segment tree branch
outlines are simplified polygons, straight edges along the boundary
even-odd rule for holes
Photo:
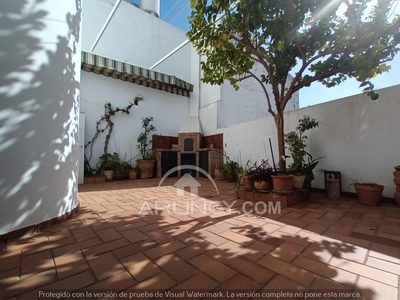
[[[304,87],[310,85],[312,82],[321,80],[329,77],[336,74],[341,73],[345,73],[348,68],[349,67],[344,66],[340,68],[337,68],[333,70],[318,74],[303,81],[294,86],[293,91],[292,89],[292,94]]]
[[[268,111],[274,118],[276,115],[276,114],[272,109],[272,108],[269,95],[264,83],[260,80],[260,78],[251,72],[249,72],[249,77],[253,77],[261,86],[266,96],[267,100],[268,107]]]
[[[243,37],[243,39],[238,39],[236,36],[235,38],[232,34],[233,39],[251,51],[251,53],[257,57],[259,58],[258,62],[264,67],[267,72],[269,76],[271,81],[272,91],[274,95],[276,103],[277,101],[278,103],[280,98],[279,96],[278,83],[273,75],[273,70],[271,65],[272,65],[271,61],[267,58],[259,51],[253,47],[253,46],[246,36]],[[267,61],[270,65],[269,65],[265,62]]]

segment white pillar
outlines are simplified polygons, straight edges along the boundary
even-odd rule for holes
[[[200,91],[200,57],[197,53],[196,51],[190,43],[191,51],[191,81],[190,81],[194,86],[193,91],[190,95],[190,116],[198,116],[199,114]]]
[[[21,229],[30,227],[52,219],[60,217],[73,210],[78,206],[77,189],[77,177],[79,152],[78,145],[78,131],[80,82],[81,0],[65,0],[61,1],[49,0],[27,0],[21,8],[21,1],[0,1],[0,20],[2,24],[0,39],[0,63],[2,70],[0,74],[0,155],[1,159],[0,178],[0,236]]]

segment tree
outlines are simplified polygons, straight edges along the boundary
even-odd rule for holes
[[[384,63],[391,60],[397,52],[400,39],[400,17],[393,14],[393,8],[400,0],[242,0],[238,1],[228,0],[191,0],[192,13],[189,19],[192,26],[187,36],[200,55],[205,56],[206,60],[201,62],[203,73],[202,82],[221,85],[226,79],[238,90],[238,82],[251,77],[258,82],[265,94],[269,112],[274,118],[277,130],[280,169],[285,170],[284,118],[283,111],[294,93],[318,81],[329,87],[336,86],[348,78],[352,77],[359,81],[370,98],[374,100],[378,98],[370,79],[391,68]],[[264,74],[256,74],[253,68],[256,62],[262,69]],[[270,83],[273,95],[268,94],[267,87]],[[294,72],[294,77],[291,82],[290,71]]]

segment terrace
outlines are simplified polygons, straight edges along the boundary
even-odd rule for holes
[[[231,182],[217,181],[219,197],[212,183],[208,179],[196,178],[200,184],[198,196],[186,192],[182,197],[173,186],[177,179],[169,178],[158,189],[159,179],[113,182],[102,184],[83,185],[79,187],[80,212],[66,222],[53,226],[29,237],[12,240],[2,246],[0,254],[0,292],[2,299],[38,299],[39,291],[78,292],[125,292],[186,291],[208,292],[229,291],[258,292],[252,296],[268,299],[263,293],[288,292],[293,294],[279,299],[294,299],[294,293],[346,292],[362,292],[362,299],[397,299],[399,294],[400,256],[400,208],[394,204],[384,203],[378,207],[369,207],[358,204],[356,199],[342,197],[340,201],[330,201],[322,193],[312,193],[307,201],[282,210],[278,213],[262,211],[262,206],[257,207],[236,198],[236,190]],[[321,299],[317,293],[313,299]],[[361,299],[348,297],[343,299]]]

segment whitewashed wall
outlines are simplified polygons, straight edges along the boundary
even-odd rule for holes
[[[28,0],[28,1],[0,1],[2,32],[0,39],[1,48],[0,62],[2,71],[0,77],[0,154],[2,158],[2,167],[0,171],[0,235],[37,224],[65,214],[77,207],[78,135],[78,102],[80,82],[81,1]]]
[[[137,137],[142,132],[141,121],[143,117],[151,116],[155,119],[153,123],[157,129],[157,134],[176,136],[181,128],[191,115],[197,115],[199,98],[199,87],[198,83],[199,71],[198,66],[192,67],[192,60],[198,63],[198,56],[193,53],[193,48],[188,44],[159,65],[153,69],[166,74],[173,75],[194,85],[194,91],[189,98],[118,80],[82,71],[81,111],[85,113],[85,143],[92,139],[95,132],[96,121],[104,114],[104,104],[109,101],[113,106],[126,107],[133,99],[136,94],[142,95],[144,100],[139,102],[139,106],[133,106],[130,115],[120,114],[115,117],[114,132],[110,140],[108,152],[117,152],[122,159],[129,160],[138,154],[137,143]],[[142,67],[148,68],[181,43],[186,40],[186,33],[180,29],[157,18],[126,2],[122,1],[93,52],[95,54]],[[117,0],[84,0],[83,7],[86,12],[83,16],[82,25],[83,35],[82,50],[89,52],[102,27]],[[105,134],[101,134],[94,144],[91,162],[92,168],[96,165],[99,157],[103,152]],[[88,149],[84,153],[89,154]],[[136,160],[131,161],[135,164]]]
[[[104,104],[109,101],[113,106],[122,108],[127,106],[133,99],[136,94],[142,95],[143,99],[138,106],[133,106],[129,115],[118,113],[113,119],[115,126],[109,144],[108,153],[117,152],[121,159],[129,160],[137,155],[139,152],[137,148],[137,138],[142,131],[141,118],[151,116],[155,118],[153,124],[158,130],[154,133],[169,136],[177,136],[180,129],[189,118],[190,104],[190,99],[186,97],[177,95],[127,82],[96,74],[82,71],[81,80],[81,111],[85,113],[85,143],[91,139],[95,133],[95,129],[96,123],[104,113]],[[103,153],[104,143],[106,133],[99,136],[94,145],[91,162],[91,166],[95,167],[99,158]],[[89,152],[87,148],[85,152],[87,156]],[[136,164],[136,159],[131,162]]]
[[[200,110],[199,114],[205,135],[212,134],[217,131],[222,132],[224,128],[242,123],[264,118],[270,115],[268,111],[267,100],[264,92],[256,80],[250,78],[238,83],[239,90],[235,90],[227,80],[220,86],[201,83]],[[295,93],[286,106],[285,111],[296,109],[299,107],[299,94]],[[254,66],[253,73],[261,75],[264,71],[259,65]],[[267,90],[271,98],[272,109],[275,110],[271,87],[267,85]]]
[[[166,22],[157,18],[126,2],[122,1],[119,6],[104,33],[93,52],[95,54],[110,58],[138,66],[148,68],[181,43],[186,40],[186,33]],[[83,0],[83,8],[87,13],[83,14],[82,26],[83,30],[82,51],[89,52],[114,5],[117,0]],[[188,44],[153,70],[172,75],[191,83],[191,46]]]
[[[292,111],[285,112],[285,133],[294,130],[298,123],[298,119],[307,114],[321,122],[320,127],[307,132],[309,146],[308,150],[315,158],[325,156],[320,162],[315,171],[316,180],[312,183],[314,187],[323,188],[323,175],[320,173],[322,169],[340,171],[342,175],[342,191],[355,192],[352,187],[348,187],[352,179],[356,179],[364,181],[377,182],[385,186],[384,196],[393,197],[395,187],[392,181],[393,166],[400,164],[400,103],[400,85],[379,90],[380,98],[375,101],[370,100],[366,95],[362,94]],[[274,148],[275,160],[277,161],[277,152],[276,131],[272,116],[231,126],[218,130],[224,134],[225,149],[230,158],[238,160],[239,152],[244,165],[249,158],[253,161],[259,161],[265,157],[271,160],[268,138],[271,138]]]

